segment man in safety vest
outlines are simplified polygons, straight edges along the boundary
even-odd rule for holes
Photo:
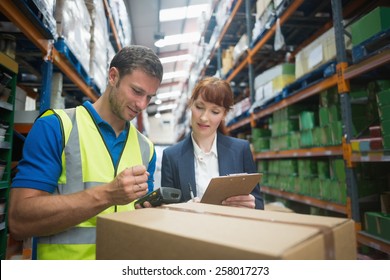
[[[18,240],[33,237],[33,259],[95,259],[96,243],[96,217],[100,214],[134,209],[133,202],[153,189],[153,176],[156,164],[156,156],[154,147],[150,140],[140,133],[130,121],[145,109],[156,92],[162,80],[163,70],[160,60],[151,49],[140,46],[129,46],[120,50],[111,61],[108,73],[108,83],[104,94],[94,103],[87,101],[75,108],[62,110],[47,110],[36,120],[25,141],[23,152],[23,157],[18,166],[18,172],[13,181],[10,195],[9,226],[11,236]]]

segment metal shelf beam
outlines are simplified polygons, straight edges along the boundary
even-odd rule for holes
[[[265,186],[261,186],[261,190],[263,193],[271,195],[276,196],[308,205],[336,212],[347,215],[347,207],[344,205],[334,203],[327,201],[322,200],[294,193],[286,192],[281,190],[270,188]]]
[[[312,157],[319,157],[326,156],[324,157],[335,156],[342,156],[343,153],[342,146],[331,146],[327,147],[317,147],[306,149],[282,150],[284,151],[267,151],[254,154],[256,159],[277,159],[281,158]]]

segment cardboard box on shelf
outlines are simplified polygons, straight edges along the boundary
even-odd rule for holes
[[[166,205],[158,208],[148,208],[99,216],[97,222],[97,236],[96,259],[155,259],[263,259],[356,259],[356,244],[354,226],[354,222],[349,219],[258,210],[204,204],[200,203],[183,203]]]

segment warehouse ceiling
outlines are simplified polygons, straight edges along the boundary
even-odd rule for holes
[[[214,1],[208,0],[145,0],[141,1],[137,0],[125,0],[128,8],[132,30],[132,44],[143,45],[151,48],[162,58],[191,53],[191,49],[199,42],[191,43],[186,43],[171,45],[159,48],[153,44],[158,40],[176,34],[190,33],[195,32],[201,32],[200,27],[199,18],[190,18],[164,22],[159,22],[159,11],[162,9],[179,8],[193,5],[210,4]],[[164,74],[176,72],[177,73],[184,71],[188,73],[187,77],[183,77],[168,79],[164,79],[157,95],[170,93],[181,92],[189,74],[189,70],[191,66],[191,61],[187,59],[182,61],[167,63],[163,64],[164,70]],[[160,105],[155,104],[153,99],[147,110],[150,116],[158,112],[170,111],[172,109],[163,109],[174,105],[178,97],[161,98],[162,102]]]

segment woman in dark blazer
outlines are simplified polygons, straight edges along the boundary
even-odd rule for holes
[[[194,89],[189,104],[191,111],[191,122],[192,132],[182,141],[164,150],[162,160],[161,187],[174,187],[182,190],[182,202],[191,200],[191,190],[196,198],[200,199],[212,177],[238,173],[256,173],[257,169],[247,140],[238,139],[224,135],[224,119],[234,103],[233,94],[229,84],[224,80],[212,77],[208,77],[199,82]],[[231,197],[223,201],[224,205],[264,209],[264,204],[259,185],[257,185],[251,194]]]

